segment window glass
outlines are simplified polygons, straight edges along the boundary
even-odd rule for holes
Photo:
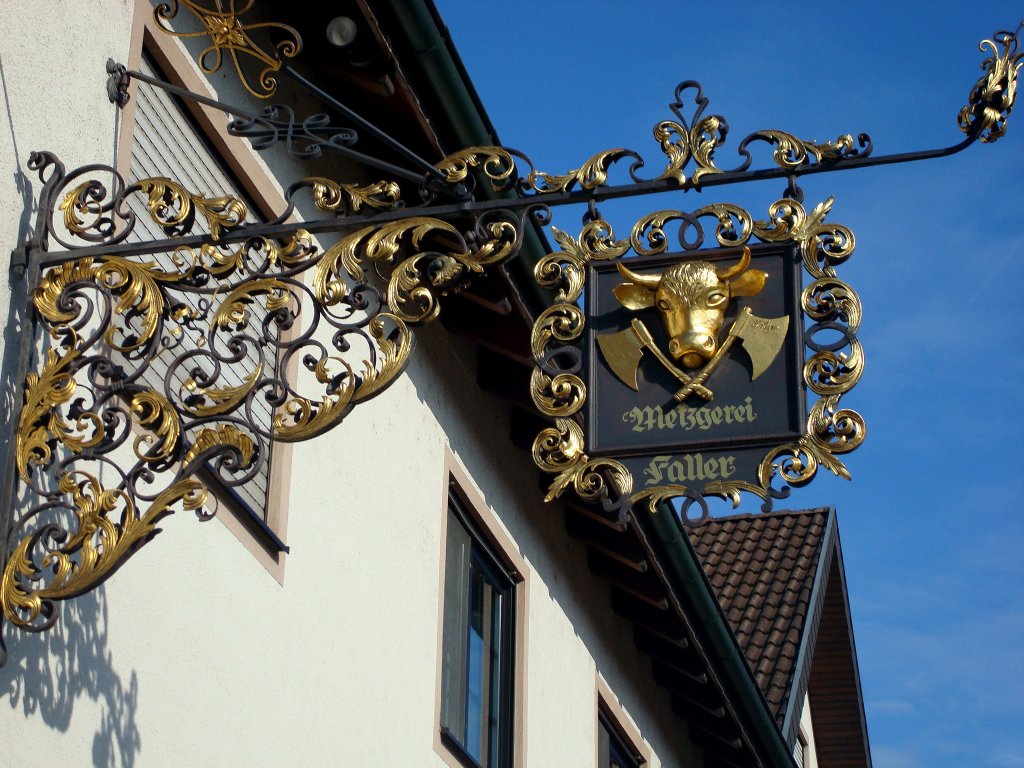
[[[513,581],[478,534],[456,498],[449,499],[444,591],[441,729],[451,748],[469,766],[500,768],[511,765]]]
[[[607,717],[603,712],[599,712],[598,748],[599,768],[639,768],[643,761],[635,755],[635,751],[630,748],[609,721]]]

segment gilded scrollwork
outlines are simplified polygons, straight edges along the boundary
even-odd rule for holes
[[[231,60],[242,84],[254,96],[266,99],[277,91],[277,73],[282,67],[282,58],[294,58],[301,51],[301,38],[294,28],[278,22],[243,23],[240,17],[252,8],[253,0],[241,0],[241,7],[237,7],[239,0],[229,0],[227,10],[218,2],[211,8],[193,0],[167,0],[156,6],[154,14],[159,27],[166,33],[181,38],[209,37],[209,45],[198,55],[198,63],[205,74],[215,73],[221,68],[226,53]],[[169,24],[177,15],[180,5],[189,10],[202,24],[201,31],[185,32],[173,30]],[[272,53],[256,44],[251,35],[255,30],[274,30],[279,39],[273,45]],[[256,62],[261,69],[257,74],[255,84],[248,77],[239,58],[240,54]]]
[[[993,142],[1005,135],[1007,120],[1014,106],[1019,73],[1024,64],[1024,51],[1018,51],[1020,33],[1024,26],[1023,21],[1015,32],[999,31],[990,39],[982,40],[978,47],[981,52],[990,51],[991,55],[982,62],[983,75],[972,88],[968,98],[968,104],[961,109],[958,116],[959,127],[966,134],[980,137],[982,142]]]
[[[859,381],[863,368],[863,348],[856,336],[859,329],[861,318],[861,304],[858,296],[847,284],[835,278],[819,278],[805,288],[801,298],[802,307],[807,317],[815,321],[805,332],[807,343],[814,352],[806,361],[804,367],[804,380],[811,391],[822,396],[845,393]],[[838,353],[832,346],[820,347],[814,339],[815,333],[819,330],[842,330],[841,347],[849,347],[848,353]]]
[[[706,177],[747,172],[754,162],[749,146],[759,141],[774,146],[772,157],[777,168],[788,171],[814,164],[834,164],[868,157],[872,150],[871,139],[865,134],[844,134],[835,140],[821,143],[801,139],[791,133],[779,130],[763,130],[752,133],[740,142],[738,152],[742,161],[734,168],[723,167],[716,161],[716,152],[725,144],[729,129],[726,119],[718,114],[705,114],[709,102],[697,81],[686,81],[677,85],[674,101],[668,105],[676,118],[658,121],[653,127],[653,137],[667,161],[663,169],[654,179],[643,179],[638,172],[647,164],[639,153],[623,147],[598,152],[576,168],[563,173],[549,173],[535,169],[529,158],[514,152],[530,169],[512,184],[517,170],[513,153],[498,147],[475,147],[449,156],[439,166],[449,183],[466,180],[471,167],[480,166],[495,189],[510,189],[514,187],[537,195],[564,194],[574,190],[591,191],[607,186],[611,166],[625,158],[632,158],[628,176],[635,182],[669,181],[681,187],[699,187]],[[692,110],[686,105],[692,101]]]
[[[570,487],[585,501],[607,505],[616,505],[629,498],[632,488],[632,476],[622,464],[612,459],[590,459],[583,450],[583,431],[573,419],[557,418],[555,426],[542,430],[534,441],[532,453],[536,465],[544,471],[556,475],[548,490],[545,501],[552,501]]]
[[[317,209],[330,213],[349,212],[355,213],[365,209],[378,210],[390,210],[397,206],[401,191],[397,182],[383,180],[364,185],[341,183],[325,177],[309,177],[299,181],[293,186],[293,190],[304,187],[310,187],[313,192],[313,202]]]
[[[17,471],[23,481],[29,482],[32,466],[46,466],[52,461],[55,445],[58,441],[74,454],[102,443],[106,433],[103,422],[96,414],[87,412],[79,415],[73,426],[68,423],[61,409],[72,401],[78,386],[72,373],[81,355],[73,348],[61,354],[52,349],[47,351],[45,360],[39,373],[31,372],[26,376],[24,402],[20,415],[16,440]]]
[[[568,370],[561,370],[558,366],[560,351],[580,337],[584,328],[584,315],[581,309],[573,303],[559,302],[549,307],[538,317],[532,333],[531,346],[536,364],[531,381],[531,396],[538,409],[544,414],[554,417],[568,417],[578,412],[586,400],[586,388],[574,365]]]
[[[54,502],[72,513],[77,523],[70,532],[63,532],[57,523],[44,525],[22,539],[11,553],[0,580],[0,603],[5,618],[13,624],[31,631],[45,630],[56,621],[55,602],[77,596],[103,583],[137,549],[159,532],[155,525],[180,503],[185,510],[200,510],[206,500],[207,491],[198,480],[180,479],[153,498],[142,513],[130,493],[123,489],[104,487],[97,476],[75,470],[63,473],[59,484],[60,502]]]
[[[583,331],[585,320],[584,312],[574,304],[562,302],[553,305],[540,314],[535,323],[531,339],[531,346],[535,360],[544,361],[548,354],[548,345],[553,341],[565,343],[571,342],[579,338]]]
[[[809,275],[815,278],[835,277],[835,267],[847,259],[854,251],[856,242],[853,232],[845,226],[824,221],[834,202],[834,198],[829,197],[808,212],[800,202],[789,198],[783,198],[769,206],[769,219],[754,222],[753,233],[761,241],[774,243],[795,242],[799,245],[805,268]]]
[[[183,186],[168,178],[156,177],[141,180],[132,186],[148,194],[147,208],[152,220],[171,235],[191,231],[197,213],[202,215],[213,238],[217,239],[221,234],[238,226],[246,220],[248,212],[244,203],[232,196],[207,197],[190,192]]]
[[[630,244],[637,255],[648,256],[663,253],[672,246],[665,232],[665,226],[671,222],[681,222],[679,241],[683,248],[703,244],[704,230],[700,222],[701,218],[711,218],[716,222],[714,232],[715,240],[722,246],[740,245],[748,242],[753,230],[752,218],[748,212],[740,206],[726,203],[716,203],[701,208],[693,212],[686,212],[675,210],[661,210],[642,217],[634,226],[631,233]]]
[[[801,139],[785,131],[771,129],[759,131],[749,135],[741,146],[740,151],[745,152],[747,144],[756,141],[764,141],[774,146],[773,158],[777,166],[784,169],[795,169],[810,163],[835,163],[839,161],[867,156],[870,139],[862,133],[856,141],[852,134],[843,134],[833,141],[820,143]]]
[[[390,265],[404,248],[411,251],[392,272],[387,285],[387,299],[393,313],[406,323],[423,324],[436,318],[440,310],[437,298],[462,289],[472,275],[481,273],[487,266],[503,261],[514,253],[521,244],[520,230],[516,223],[505,220],[479,222],[474,231],[476,245],[472,249],[455,226],[441,219],[425,217],[412,217],[394,222],[365,227],[345,237],[325,252],[316,269],[313,284],[314,296],[327,307],[346,299],[347,293],[346,278],[360,283],[366,279],[365,264]],[[453,249],[449,244],[453,241],[459,246]]]
[[[528,158],[507,148],[492,146],[479,146],[465,149],[447,156],[436,166],[448,183],[453,184],[464,182],[470,179],[472,169],[478,169],[489,181],[493,190],[500,191],[513,188],[518,181],[517,156],[529,164]]]
[[[702,88],[696,81],[685,81],[677,86],[674,100],[668,107],[675,113],[677,120],[664,120],[654,126],[653,135],[669,162],[658,179],[672,179],[681,185],[690,182],[698,185],[703,175],[724,173],[714,162],[714,151],[724,142],[728,133],[728,124],[721,115],[702,116],[710,101],[703,94]],[[693,91],[694,110],[691,116],[684,113],[685,95],[689,91]],[[687,178],[685,171],[691,160],[697,165],[691,177]]]
[[[117,180],[114,195],[81,172],[66,178],[56,158],[39,158],[41,173],[48,167],[55,210],[65,215],[63,235],[96,245],[90,255],[76,259],[74,249],[42,270],[32,294],[36,320],[43,330],[38,369],[26,375],[15,453],[15,470],[26,494],[40,500],[18,519],[0,588],[4,616],[21,627],[44,630],[56,619],[55,604],[99,584],[157,532],[157,521],[181,506],[206,514],[200,472],[229,488],[251,481],[274,442],[293,442],[312,438],[339,424],[356,404],[382,393],[404,370],[414,345],[410,325],[426,323],[439,315],[438,297],[463,289],[471,277],[515,254],[521,243],[523,219],[498,211],[451,222],[429,217],[414,217],[361,227],[323,251],[306,229],[296,225],[280,238],[245,234],[247,209],[233,197],[197,195],[171,179],[152,178],[128,186]],[[313,176],[293,188],[311,190],[317,208],[338,215],[393,210],[401,204],[397,184],[351,185]],[[163,250],[144,256],[113,255],[100,249],[123,241],[135,220],[126,202],[129,195],[141,196],[141,207],[167,235]],[[383,277],[384,286],[375,288],[371,266]],[[593,479],[580,478],[580,489],[592,488]],[[209,233],[197,245],[194,228]]]
[[[582,295],[587,262],[615,259],[629,250],[629,242],[616,240],[612,229],[607,222],[597,219],[586,223],[577,239],[553,226],[552,232],[561,249],[543,257],[536,264],[534,270],[535,279],[541,286],[557,289],[556,302],[574,302]]]
[[[592,190],[607,184],[609,166],[625,157],[632,157],[636,161],[640,161],[639,155],[625,148],[618,148],[600,152],[590,158],[578,168],[563,174],[552,174],[532,169],[525,179],[526,186],[542,194],[570,191],[573,187],[578,186],[585,190]]]

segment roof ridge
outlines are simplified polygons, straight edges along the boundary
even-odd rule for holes
[[[792,516],[802,516],[816,514],[828,514],[835,508],[830,506],[816,507],[796,510],[786,509],[767,512],[751,512],[715,517],[708,517],[697,525],[687,526],[692,530],[697,530],[702,527],[714,523],[723,523],[746,520],[751,520]]]

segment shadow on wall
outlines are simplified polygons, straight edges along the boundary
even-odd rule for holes
[[[93,765],[102,768],[109,766],[133,766],[142,747],[136,720],[138,704],[138,681],[134,670],[127,685],[115,671],[112,655],[107,649],[107,602],[102,588],[59,605],[60,617],[54,628],[40,634],[22,632],[0,622],[0,664],[4,655],[4,639],[8,640],[6,665],[0,668],[0,695],[6,695],[13,715],[0,717],[12,722],[19,709],[24,720],[39,719],[53,730],[67,732],[77,703],[85,696],[101,705],[102,713],[92,743]],[[20,405],[22,380],[15,374],[27,323],[25,312],[28,302],[25,280],[14,277],[9,282],[11,294],[2,340],[2,371],[0,375],[0,468],[12,448],[15,412]],[[0,243],[0,260],[15,247],[24,244],[30,236],[35,200],[33,181],[22,169],[28,153],[17,141],[3,64],[0,58],[0,90],[17,164],[13,176],[0,182],[13,185],[22,200],[22,209],[19,213],[18,243]],[[0,542],[4,542],[10,521],[7,510],[0,510]],[[63,749],[65,762],[75,765],[85,764],[84,755],[70,755]]]
[[[133,670],[127,685],[115,670],[111,653],[107,649],[107,604],[104,590],[100,589],[59,605],[61,616],[53,628],[40,634],[26,633],[7,626],[8,664],[0,670],[0,690],[7,696],[11,709],[28,719],[39,718],[52,729],[65,732],[69,729],[76,704],[84,695],[101,705],[102,713],[92,744],[93,765],[99,768],[134,765],[142,746],[136,719],[138,704],[138,679]],[[62,752],[70,764],[84,765],[83,756]]]

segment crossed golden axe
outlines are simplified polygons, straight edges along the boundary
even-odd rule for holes
[[[701,317],[708,326],[699,330],[709,339],[704,348],[684,347],[675,338],[670,346],[676,358],[707,361],[693,377],[681,369],[658,347],[641,319],[633,318],[629,327],[619,332],[597,335],[597,342],[610,369],[624,383],[635,391],[639,391],[637,374],[645,348],[684,386],[674,394],[674,399],[681,403],[692,393],[706,401],[712,400],[713,392],[704,384],[738,339],[752,361],[752,382],[764,373],[780,352],[789,326],[789,317],[763,318],[753,314],[748,307],[743,307],[721,345],[716,342],[728,304],[734,297],[755,295],[762,290],[768,275],[761,270],[749,269],[750,251],[744,246],[739,265],[717,269],[707,261],[692,261],[675,265],[657,275],[643,275],[633,272],[617,261],[616,267],[627,282],[616,286],[614,292],[619,302],[629,309],[657,307],[667,333],[672,337],[672,327],[686,329],[685,337],[694,335],[692,317]]]

